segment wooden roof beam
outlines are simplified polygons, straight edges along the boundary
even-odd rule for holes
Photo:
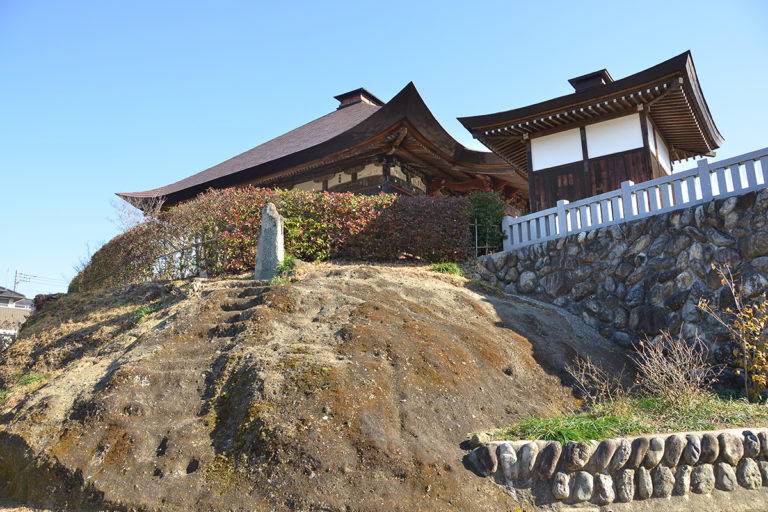
[[[405,159],[410,160],[416,164],[425,167],[429,169],[434,170],[445,178],[453,178],[450,174],[439,168],[439,166],[432,163],[426,162],[423,158],[418,156],[412,152],[402,147],[397,147],[395,153],[395,155],[404,157]]]

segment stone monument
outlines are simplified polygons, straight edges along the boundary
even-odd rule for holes
[[[261,280],[269,280],[275,277],[276,267],[284,261],[284,222],[273,203],[267,203],[262,211],[262,220],[257,249],[254,279]]]

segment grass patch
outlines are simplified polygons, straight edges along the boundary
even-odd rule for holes
[[[30,375],[25,375],[21,377],[16,381],[19,386],[25,386],[45,380],[49,376],[42,374],[32,374]]]
[[[298,259],[288,254],[285,254],[283,262],[277,265],[275,271],[277,276],[281,276],[289,272],[294,269],[297,260]]]
[[[456,263],[450,262],[441,262],[437,263],[434,263],[429,266],[429,269],[435,272],[442,273],[457,275],[461,276],[463,273],[460,267]]]
[[[40,388],[43,382],[49,378],[49,374],[33,374],[25,375],[21,372],[17,371],[10,376],[10,381],[13,385],[8,389],[0,389],[0,404],[3,404],[11,393],[21,388],[27,388],[24,392],[28,393],[33,392]]]
[[[605,416],[592,413],[573,414],[546,418],[539,418],[531,417],[515,423],[509,427],[491,432],[495,439],[538,439],[559,441],[564,444],[569,441],[586,441],[594,439],[604,439],[631,434],[643,429],[643,425],[631,417],[611,416]]]
[[[278,286],[289,282],[288,276],[295,267],[296,269],[296,262],[299,261],[298,258],[295,258],[289,254],[286,254],[282,263],[278,263],[275,269],[275,277],[269,280],[269,284],[273,286]]]
[[[144,320],[148,316],[153,313],[159,310],[161,306],[160,302],[156,302],[140,307],[134,314],[134,323],[137,324]]]
[[[670,403],[667,398],[656,395],[646,395],[623,397],[595,404],[588,410],[547,418],[529,418],[516,422],[505,428],[489,432],[493,439],[503,440],[526,439],[554,440],[560,442],[598,440],[624,436],[655,433],[710,430],[739,427],[754,427],[768,425],[768,409],[765,405],[748,402],[746,398],[734,398],[730,396],[722,396],[712,392],[702,392],[689,407],[682,408]]]
[[[279,275],[274,277],[268,283],[272,286],[277,286],[285,284],[289,282],[289,279],[285,277]]]
[[[275,276],[270,281],[270,285],[277,286],[285,284],[289,282],[288,276],[295,266],[298,259],[286,253],[283,262],[278,264],[275,269]]]
[[[608,372],[588,359],[580,359],[566,368],[574,383],[575,391],[584,398],[584,410],[548,418],[530,418],[519,421],[507,427],[488,432],[494,439],[532,439],[553,440],[561,442],[597,440],[623,436],[656,433],[714,430],[739,427],[759,427],[768,425],[768,404],[750,403],[746,397],[739,397],[732,393],[716,393],[709,387],[715,382],[719,371],[708,362],[706,346],[697,339],[690,342],[664,332],[658,338],[640,343],[635,357],[636,372],[633,386],[628,388],[622,384],[622,376]]]
[[[597,407],[626,414],[633,413],[647,418],[658,431],[712,430],[724,428],[768,425],[768,407],[758,403],[751,403],[745,398],[735,398],[731,396],[723,396],[710,392],[704,392],[693,401],[690,407],[677,407],[664,397],[656,396],[639,396],[620,399],[605,403]]]

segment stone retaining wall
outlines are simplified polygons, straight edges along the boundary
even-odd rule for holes
[[[582,318],[585,323],[596,329],[607,339],[627,348],[646,335],[654,336],[662,329],[690,338],[698,332],[723,358],[732,352],[727,331],[715,321],[696,307],[700,299],[705,298],[717,307],[724,308],[733,303],[733,297],[711,265],[728,265],[743,283],[743,295],[748,298],[757,297],[768,289],[768,189],[755,192],[622,224],[618,224],[507,252],[502,252],[479,258],[478,271],[482,279],[510,294],[526,295],[555,304]]]
[[[538,503],[556,503],[569,504],[590,503],[605,505],[616,502],[685,496],[690,494],[709,495],[716,489],[729,492],[739,489],[758,490],[768,486],[768,431],[764,429],[743,430],[733,429],[721,431],[656,435],[587,443],[569,442],[563,447],[559,442],[535,441],[491,442],[480,445],[467,456],[468,462],[479,474],[492,477],[495,482],[508,488],[530,489]]]

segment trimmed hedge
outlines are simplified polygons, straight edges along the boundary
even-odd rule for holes
[[[262,210],[267,202],[274,202],[285,221],[285,246],[287,252],[302,260],[326,260],[334,258],[391,261],[406,258],[417,258],[427,262],[467,260],[472,250],[470,237],[471,205],[467,199],[455,197],[407,197],[385,194],[366,196],[349,193],[317,193],[249,187],[209,191],[192,200],[172,208],[115,237],[96,252],[89,263],[70,283],[70,291],[86,290],[144,281],[183,278],[204,271],[210,275],[245,272],[254,268]]]

